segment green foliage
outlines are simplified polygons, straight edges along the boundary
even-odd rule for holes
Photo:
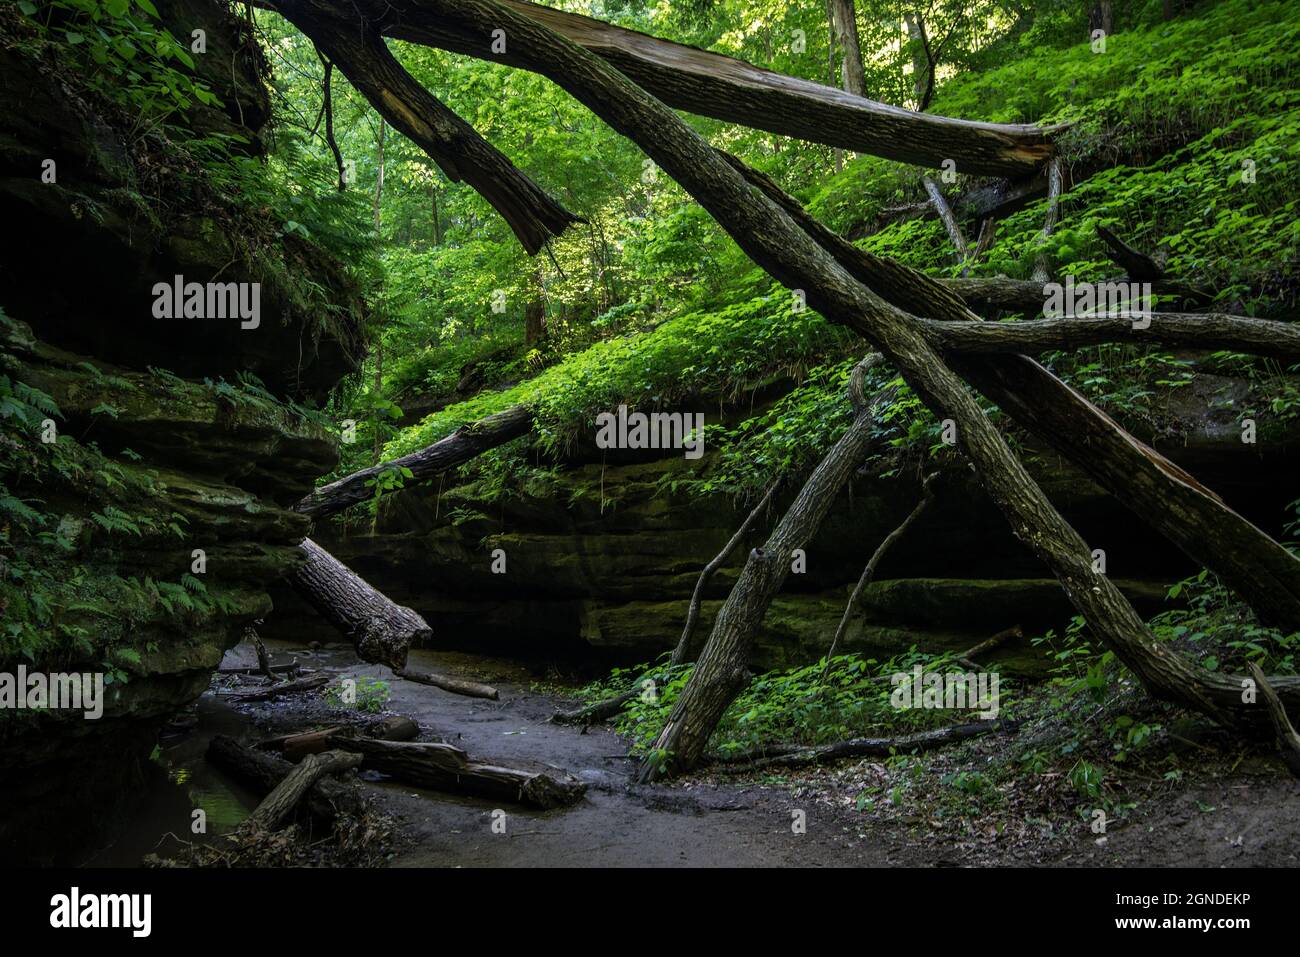
[[[380,679],[362,676],[354,679],[341,679],[339,683],[330,685],[326,690],[327,700],[332,708],[351,708],[367,713],[375,714],[383,711],[391,697],[391,691],[388,683]]]
[[[802,667],[768,672],[755,678],[728,708],[711,739],[711,747],[722,754],[742,752],[774,744],[818,745],[858,737],[898,735],[939,726],[952,721],[953,713],[940,709],[897,709],[891,704],[892,676],[910,672],[918,664],[928,671],[969,670],[954,663],[950,656],[925,653],[914,647],[885,661],[854,655],[836,656],[827,671],[825,659]],[[661,664],[614,669],[609,676],[582,689],[583,700],[595,701],[621,693],[636,680],[640,694],[628,702],[616,720],[616,730],[632,739],[632,752],[648,757],[653,745],[695,666],[680,666],[667,675]],[[1002,709],[1009,706],[1006,683],[1001,683]]]
[[[196,105],[222,106],[220,99],[194,75],[195,63],[187,46],[179,42],[160,22],[158,10],[150,0],[18,0],[19,11],[37,21],[68,48],[83,70],[82,79],[92,88],[132,109],[142,126],[159,123]]]

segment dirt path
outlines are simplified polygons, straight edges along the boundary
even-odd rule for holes
[[[605,728],[592,728],[586,733],[546,721],[562,700],[532,693],[527,674],[514,663],[429,651],[412,652],[410,667],[493,683],[501,693],[501,701],[471,699],[412,682],[393,680],[384,667],[360,665],[345,651],[330,648],[311,664],[337,673],[388,679],[392,693],[389,709],[413,717],[423,728],[462,747],[475,759],[511,764],[545,763],[564,769],[588,782],[588,796],[575,808],[541,812],[476,799],[435,794],[386,782],[373,787],[383,808],[401,820],[415,845],[395,858],[393,866],[761,866],[887,863],[860,845],[852,847],[831,823],[833,812],[805,806],[807,833],[794,834],[792,811],[799,806],[785,790],[762,787],[668,786],[628,787],[636,765],[626,757],[626,744]],[[506,811],[504,834],[492,831],[494,809]]]
[[[344,676],[388,681],[391,693],[387,709],[416,719],[425,739],[439,736],[465,749],[473,759],[516,765],[550,764],[586,780],[589,793],[573,808],[544,812],[411,788],[372,775],[367,790],[397,823],[402,840],[391,864],[398,867],[538,866],[969,866],[973,865],[1146,866],[1294,866],[1300,862],[1300,821],[1294,813],[1300,784],[1260,760],[1249,761],[1239,770],[1194,781],[1145,803],[1099,841],[1075,813],[1058,814],[1051,823],[1008,801],[1002,821],[861,813],[853,798],[879,766],[849,763],[755,782],[709,775],[672,785],[634,786],[625,743],[604,727],[581,731],[546,721],[563,699],[533,692],[534,677],[516,662],[425,650],[412,652],[411,667],[494,684],[502,694],[499,701],[472,699],[393,677],[385,667],[360,664],[345,644],[310,650],[268,641],[273,658]],[[134,863],[167,832],[185,833],[193,805],[218,809],[221,828],[235,827],[256,800],[202,760],[207,741],[218,732],[253,738],[337,721],[337,713],[321,695],[232,707],[207,694],[197,709],[197,724],[164,749],[159,786],[146,792],[127,836],[87,860],[91,864]],[[941,757],[922,779],[925,791],[942,789],[945,770],[978,763],[979,753]],[[238,648],[225,664],[252,664],[252,649]]]

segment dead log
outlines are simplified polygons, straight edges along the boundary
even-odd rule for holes
[[[1124,270],[1129,279],[1141,282],[1159,282],[1165,279],[1165,271],[1152,257],[1139,251],[1126,243],[1113,232],[1099,223],[1096,227],[1097,234],[1109,248],[1112,260]]]
[[[403,670],[394,670],[395,675],[403,679],[439,688],[448,692],[464,696],[494,700],[500,699],[498,689],[488,685],[434,673]]]
[[[926,191],[932,205],[956,250],[959,261],[965,261],[970,255],[968,244],[958,221],[952,211],[937,183],[930,176],[924,176],[922,180]]]
[[[1030,355],[1052,350],[1066,350],[1105,343],[1147,342],[1205,350],[1225,349],[1294,362],[1300,359],[1300,328],[1298,324],[1212,313],[1179,314],[1154,312],[1147,314],[1125,312],[1118,315],[1070,317],[1011,322],[950,322],[925,319],[919,321],[928,338],[941,350],[966,354],[1012,353]]]
[[[889,756],[933,749],[955,742],[993,733],[1014,733],[1021,722],[1004,719],[991,720],[975,722],[890,738],[858,738],[817,746],[789,745],[765,748],[717,758],[719,763],[732,764],[747,764],[753,770],[774,767],[794,768],[853,758]]]
[[[1109,416],[1034,360],[1020,355],[951,356],[952,367],[1026,429],[1059,452],[1199,564],[1210,569],[1247,602],[1261,619],[1286,631],[1300,630],[1300,560],[1245,518],[1233,511],[1212,491],[1174,463],[1127,433]],[[1032,287],[1040,314],[1043,300],[1042,285],[1014,280],[949,280],[940,284],[906,266],[857,249],[817,221],[771,179],[724,153],[719,154],[792,218],[794,222],[856,280],[912,315],[975,325],[978,319],[964,304],[971,283]]]
[[[399,64],[374,26],[352,15],[352,4],[341,6],[321,0],[286,0],[273,6],[296,24],[386,120],[424,150],[452,181],[464,181],[474,188],[502,215],[529,254],[536,254],[549,238],[560,235],[567,226],[579,220],[526,176],[469,125],[424,88]]]
[[[779,480],[770,484],[764,495],[723,548],[705,567],[698,578],[689,603],[683,631],[667,665],[667,671],[693,660],[695,651],[692,645],[692,638],[697,625],[705,588],[716,572],[728,559],[767,507],[780,483]],[[644,692],[646,680],[653,681],[659,672],[655,671],[642,676],[635,681],[630,689],[620,694],[574,710],[556,710],[550,719],[553,723],[590,725],[608,720],[621,712],[625,704]]]
[[[373,482],[380,473],[407,468],[412,474],[410,482],[423,480],[469,461],[488,450],[529,433],[533,427],[533,415],[527,407],[517,406],[462,427],[442,439],[414,453],[353,473],[315,490],[294,506],[294,510],[316,518],[332,514],[373,497]]]
[[[281,735],[259,741],[256,746],[260,751],[277,751],[294,761],[307,753],[318,753],[328,749],[329,735],[345,732],[344,726],[331,726],[324,729]],[[383,740],[399,741],[415,739],[419,734],[419,725],[407,716],[391,716],[363,724],[358,728],[346,729],[351,733]]]
[[[525,20],[598,56],[666,105],[702,115],[841,148],[935,168],[952,158],[962,173],[1020,178],[1032,176],[1053,151],[1051,137],[1061,129],[968,121],[915,112],[870,100],[814,82],[765,70],[740,60],[624,29],[598,20],[518,0],[506,0],[502,5],[514,24]],[[448,16],[444,7],[424,0],[355,0],[352,6],[384,35],[550,75],[506,27],[505,50],[494,50],[491,32],[501,21],[485,10],[465,9],[461,17]],[[257,0],[257,5],[280,12],[303,29],[304,7],[298,0]],[[338,67],[351,77],[345,63]]]
[[[954,657],[954,660],[967,667],[978,670],[980,666],[973,660],[976,658],[994,650],[1013,638],[1023,639],[1024,635],[1021,625],[1016,625],[997,633]]]
[[[710,735],[726,708],[750,680],[747,665],[750,647],[772,602],[790,572],[792,552],[811,540],[855,468],[861,463],[871,443],[875,418],[866,410],[858,416],[812,474],[763,546],[753,549],[737,581],[714,621],[712,633],[697,661],[695,671],[669,717],[654,747],[657,751],[670,754],[670,764],[645,762],[638,777],[643,782],[672,767],[690,767],[699,760]]]
[[[424,742],[388,742],[339,734],[330,737],[331,745],[361,754],[363,768],[377,771],[417,787],[515,802],[546,809],[573,805],[585,794],[586,784],[560,769],[524,770],[471,761],[463,750],[448,744]]]
[[[218,668],[216,674],[221,675],[235,675],[249,677],[264,675],[262,667],[229,667],[227,668]],[[277,675],[284,674],[292,674],[300,670],[299,662],[295,661],[291,663],[270,666],[271,672]]]
[[[303,693],[318,689],[329,683],[329,675],[317,673],[302,678],[272,686],[243,691],[238,691],[221,693],[221,697],[237,702],[265,701],[288,695]]]
[[[1062,164],[1059,156],[1055,156],[1047,163],[1048,185],[1048,207],[1045,218],[1045,222],[1039,236],[1040,248],[1051,235],[1059,217],[1060,199],[1063,183]],[[1049,264],[1045,253],[1040,250],[1036,257],[1032,279],[1046,283],[1049,275]]]
[[[340,751],[330,751],[322,754],[309,755],[280,781],[242,824],[240,828],[274,830],[292,813],[298,804],[319,779],[359,766],[361,762],[361,755]]]
[[[352,642],[360,659],[367,662],[386,664],[396,672],[404,668],[410,644],[430,639],[432,631],[425,620],[409,607],[397,605],[308,538],[299,545],[307,561],[289,576],[290,583],[320,614]]]
[[[280,757],[242,745],[229,736],[218,735],[210,742],[205,756],[207,761],[258,794],[268,795],[295,767],[292,763]],[[307,793],[303,806],[317,827],[330,828],[339,814],[358,816],[364,808],[364,799],[356,786],[323,777]]]
[[[806,290],[809,304],[832,320],[859,331],[880,348],[926,405],[940,418],[954,421],[958,445],[972,463],[995,504],[1003,511],[1016,534],[1049,566],[1101,642],[1129,667],[1151,693],[1228,722],[1255,718],[1241,707],[1238,684],[1232,676],[1206,672],[1155,640],[1130,604],[1107,577],[1094,572],[1090,549],[1048,501],[956,375],[938,357],[910,317],[856,280],[781,208],[752,187],[670,109],[591,53],[494,0],[420,0],[420,7],[472,32],[492,23],[512,37],[514,51],[636,142],[670,175],[704,206],[755,262],[789,287]],[[742,682],[753,629],[740,627],[719,642],[717,627],[654,750],[683,768],[698,761],[714,727]],[[1300,680],[1277,679],[1279,696],[1300,698]],[[756,573],[760,580],[778,576],[778,569]],[[1154,507],[1168,511],[1167,500]]]
[[[1267,678],[1257,664],[1251,660],[1248,665],[1260,696],[1264,702],[1274,729],[1277,747],[1284,762],[1296,777],[1300,777],[1300,735],[1296,731],[1287,714],[1285,707]]]

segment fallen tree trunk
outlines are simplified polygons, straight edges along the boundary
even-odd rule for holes
[[[221,697],[234,701],[241,702],[264,701],[288,695],[303,693],[317,689],[327,684],[329,680],[329,675],[317,673],[295,680],[280,684],[242,691],[237,691],[221,693]]]
[[[952,367],[1023,427],[1051,446],[1197,562],[1210,569],[1249,604],[1261,619],[1286,631],[1300,630],[1300,559],[1232,509],[1186,471],[1124,431],[1118,423],[1031,358],[1019,355],[950,356]],[[791,217],[795,223],[856,280],[910,314],[953,323],[978,324],[978,319],[955,293],[971,280],[951,280],[941,285],[909,267],[859,250],[818,222],[772,180],[724,153],[719,154]],[[1042,285],[1032,284],[1041,310]]]
[[[1284,762],[1296,777],[1300,777],[1300,734],[1296,731],[1287,714],[1284,706],[1265,675],[1256,663],[1252,661],[1248,666],[1251,674],[1256,683],[1258,692],[1266,707],[1274,730],[1277,747]]]
[[[598,55],[655,97],[671,107],[788,136],[934,168],[951,158],[962,173],[1020,178],[1032,176],[1053,151],[1051,137],[1061,129],[967,121],[916,112],[869,100],[822,84],[772,72],[737,59],[664,40],[579,15],[518,0],[505,0],[501,7]],[[490,33],[498,20],[450,18],[436,5],[417,0],[360,0],[353,5],[386,36],[545,73],[507,28],[505,50],[494,50]],[[281,0],[259,0],[258,5],[278,10],[297,24],[296,4]]]
[[[764,495],[723,548],[705,567],[698,578],[690,600],[682,633],[667,665],[668,671],[694,659],[695,651],[692,640],[698,621],[704,590],[715,573],[728,559],[769,504],[779,484],[779,480],[771,484]],[[656,671],[639,677],[628,690],[623,693],[571,711],[556,710],[550,720],[555,723],[588,725],[605,721],[621,712],[625,704],[644,692],[646,680],[655,680]]]
[[[289,816],[311,788],[322,778],[359,766],[361,762],[361,755],[340,751],[331,751],[320,754],[310,755],[288,772],[241,825],[241,829],[253,829],[274,830]]]
[[[220,734],[210,741],[205,757],[207,761],[261,796],[270,793],[295,767],[292,763],[278,756],[241,745],[233,738]],[[317,781],[307,792],[304,805],[314,824],[326,828],[331,827],[339,814],[358,816],[364,808],[364,799],[356,786],[326,778]]]
[[[832,761],[874,756],[883,757],[933,749],[951,743],[993,733],[1011,733],[1017,730],[1020,722],[1003,719],[970,723],[890,738],[864,738],[852,739],[819,746],[803,746],[793,745],[762,749],[718,758],[720,764],[748,764],[752,770],[773,767],[800,767]]]
[[[567,806],[577,802],[585,792],[586,784],[559,769],[535,771],[504,767],[471,761],[463,750],[448,744],[420,742],[389,742],[349,736],[340,733],[329,737],[330,746],[361,754],[363,768],[380,772],[417,787],[510,801],[546,809]]]
[[[471,31],[492,23],[512,36],[513,49],[641,147],[712,214],[754,261],[790,288],[805,289],[809,304],[829,318],[859,331],[880,348],[934,415],[954,421],[959,448],[967,455],[995,504],[1003,511],[1015,533],[1048,565],[1096,636],[1154,694],[1227,722],[1256,720],[1258,713],[1242,708],[1239,677],[1205,671],[1156,641],[1132,607],[1109,579],[1093,570],[1091,550],[1056,511],[954,373],[944,365],[910,317],[860,283],[763,193],[754,189],[675,114],[599,58],[494,0],[420,0],[422,6]],[[742,681],[752,630],[741,626],[720,642],[716,631],[654,748],[657,764],[688,767],[698,761],[716,724]],[[1279,697],[1300,699],[1300,680],[1276,679]],[[761,593],[778,570],[757,571],[751,586]]]
[[[347,734],[356,734],[356,729],[345,729],[342,725],[304,732],[258,743],[259,750],[276,749],[288,760],[296,762],[306,755],[322,753],[330,748],[332,741],[338,741]],[[419,734],[419,727],[411,718],[397,717],[376,723],[361,735],[383,741],[413,741]]]
[[[395,671],[403,670],[411,642],[427,640],[433,634],[425,620],[409,607],[398,605],[376,590],[310,539],[304,539],[300,546],[306,557],[306,563],[289,575],[289,581],[297,592],[354,644],[358,657],[363,661],[386,664]]]
[[[408,481],[420,481],[469,461],[486,451],[529,433],[533,427],[533,414],[526,406],[516,406],[460,428],[444,438],[414,453],[353,473],[315,490],[294,506],[294,510],[316,518],[331,514],[372,498],[374,480],[380,473],[404,469],[412,472]]]
[[[397,677],[407,680],[435,687],[456,694],[471,697],[495,700],[499,699],[498,689],[488,685],[428,672],[414,672],[407,670],[394,671]]]
[[[1091,317],[1067,317],[1014,322],[953,322],[922,319],[921,326],[930,340],[941,350],[965,353],[1009,353],[1030,354],[1114,342],[1147,342],[1209,350],[1225,349],[1295,362],[1300,359],[1300,327],[1296,324],[1213,313],[1201,314],[1150,313]]]
[[[285,0],[272,6],[294,22],[387,121],[423,149],[452,181],[469,183],[502,215],[529,254],[537,253],[550,237],[560,235],[567,226],[579,219],[548,195],[463,120],[420,85],[393,57],[379,32],[351,14],[351,4],[342,9],[326,0]]]
[[[691,678],[664,726],[654,748],[677,767],[691,767],[699,760],[713,729],[729,704],[750,680],[748,666],[749,650],[770,605],[790,571],[793,551],[807,543],[820,527],[826,515],[856,467],[863,461],[871,440],[875,420],[865,409],[820,463],[763,546],[753,549],[736,583],[714,621],[713,631],[698,659]],[[638,777],[645,782],[666,769],[664,762],[645,762]]]

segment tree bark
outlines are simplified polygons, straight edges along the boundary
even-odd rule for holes
[[[841,52],[841,70],[842,88],[847,92],[859,97],[866,97],[866,83],[859,41],[854,0],[827,0],[828,13],[833,34]]]
[[[428,672],[413,672],[404,669],[394,672],[399,678],[439,688],[448,692],[465,696],[493,700],[499,700],[499,693],[497,689],[488,685]]]
[[[406,456],[353,473],[315,490],[294,506],[294,510],[318,518],[335,513],[373,497],[373,481],[381,473],[395,469],[410,469],[412,482],[420,481],[469,461],[486,451],[529,433],[534,425],[532,411],[524,406],[516,406],[462,427],[439,441]]]
[[[692,767],[701,759],[712,731],[728,706],[749,681],[748,662],[753,642],[771,603],[789,574],[794,550],[803,547],[817,531],[845,483],[864,458],[871,441],[875,418],[864,410],[822,460],[763,546],[753,549],[740,576],[715,620],[712,632],[697,662],[694,672],[653,747],[663,758],[644,764],[639,778],[644,781],[663,771]]]
[[[259,794],[268,795],[295,767],[292,763],[278,756],[241,745],[233,738],[218,734],[209,744],[205,757],[207,761]],[[326,828],[331,827],[339,814],[359,815],[364,808],[364,800],[356,786],[322,777],[307,791],[304,806],[314,824]]]
[[[522,17],[598,55],[668,106],[779,134],[934,168],[950,157],[964,173],[1021,178],[1032,174],[1053,152],[1051,137],[1056,130],[1024,125],[982,123],[921,114],[869,100],[824,85],[768,71],[736,59],[645,35],[594,19],[518,0],[507,0],[501,7],[519,24]],[[497,21],[446,16],[440,5],[422,0],[357,0],[349,4],[387,36],[536,71],[536,59],[507,27],[505,52],[493,53],[490,30],[500,28]],[[318,15],[305,0],[256,0],[256,5],[281,13],[311,35],[303,23]],[[340,61],[338,67],[351,77],[351,71]]]
[[[1055,510],[955,374],[944,365],[910,317],[860,283],[760,191],[754,189],[673,112],[590,52],[493,0],[420,0],[421,9],[440,13],[445,21],[471,31],[493,23],[513,37],[513,49],[642,148],[705,207],[755,262],[789,287],[805,289],[811,306],[829,318],[859,331],[877,345],[937,418],[954,420],[959,448],[968,456],[995,504],[1003,511],[1016,534],[1048,565],[1102,644],[1114,652],[1153,694],[1227,722],[1255,720],[1258,714],[1242,708],[1239,677],[1207,672],[1156,641],[1127,600],[1107,577],[1094,571],[1091,550]],[[708,646],[656,749],[676,760],[697,761],[712,730],[739,684],[734,655],[712,654]],[[781,572],[770,568],[753,572],[748,587],[760,595]],[[1273,682],[1280,697],[1300,699],[1300,679],[1280,678]],[[697,718],[689,702],[700,704]]]
[[[968,245],[960,225],[943,195],[937,183],[929,176],[923,176],[923,183],[932,205],[945,228],[957,252],[959,261],[965,261],[970,255]]]
[[[332,746],[359,753],[362,757],[361,767],[377,771],[418,787],[509,801],[547,809],[572,805],[586,792],[586,784],[559,769],[549,768],[544,771],[524,770],[471,761],[463,750],[447,744],[416,742],[391,742],[337,735],[330,738]]]
[[[846,759],[909,753],[936,748],[951,743],[993,733],[1010,733],[1018,730],[1019,722],[1000,720],[974,722],[890,738],[858,738],[817,746],[786,745],[728,756],[721,761],[727,764],[747,764],[752,769],[775,767],[793,768]]]
[[[289,576],[289,581],[296,591],[354,644],[358,657],[363,661],[386,664],[397,673],[404,669],[410,643],[431,638],[432,630],[420,615],[408,607],[397,605],[308,538],[299,545],[307,561]]]
[[[320,754],[309,755],[280,781],[241,825],[241,829],[255,829],[274,830],[289,816],[311,788],[323,777],[356,767],[361,763],[361,755],[340,751],[331,751]]]
[[[276,0],[265,5],[284,15],[308,36],[385,119],[424,150],[452,181],[464,181],[473,187],[503,216],[530,255],[538,252],[549,238],[557,235],[578,218],[554,200],[478,134],[469,125],[426,90],[393,58],[380,34],[368,23],[361,23],[351,12],[351,3],[343,9],[325,0]]]
[[[937,348],[963,353],[1008,353],[1035,354],[1051,350],[1067,350],[1096,344],[1144,342],[1206,350],[1224,349],[1281,359],[1293,363],[1300,359],[1300,325],[1224,314],[1201,314],[1151,313],[1146,316],[1135,314],[1114,316],[1059,318],[1014,322],[961,322],[918,320],[929,339]]]

